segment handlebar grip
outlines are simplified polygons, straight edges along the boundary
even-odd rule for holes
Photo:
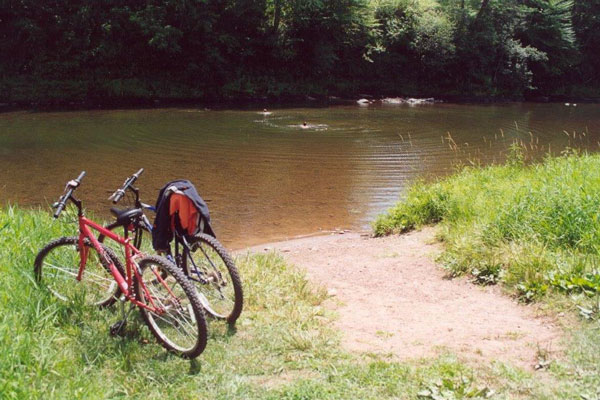
[[[55,212],[54,213],[54,218],[57,219],[65,206],[66,205],[62,202],[60,202],[57,207]]]
[[[78,177],[77,176],[76,180],[79,184],[84,177],[85,177],[86,173],[86,171],[82,171]]]
[[[114,204],[115,204],[120,201],[123,197],[125,192],[124,191],[123,189],[119,189],[111,196],[113,203]]]
[[[144,168],[140,168],[137,172],[125,180],[125,182],[122,187],[113,193],[109,198],[109,200],[112,200],[113,204],[115,204],[121,200],[124,196],[127,189],[131,188],[131,186],[139,177],[144,171]]]
[[[67,199],[68,201],[68,196],[70,196],[72,192],[72,189],[69,189],[66,194],[60,197],[58,202],[54,204],[53,205],[52,207],[56,209],[54,213],[54,218],[58,218],[60,214],[63,210],[66,205]]]
[[[76,179],[68,182],[65,189],[65,193],[60,197],[59,202],[55,203],[56,207],[56,211],[54,213],[54,218],[58,218],[61,213],[65,207],[67,202],[71,197],[74,191],[80,184],[82,179],[85,177],[86,173],[85,171],[82,171]]]

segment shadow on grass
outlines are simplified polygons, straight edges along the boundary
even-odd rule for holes
[[[188,371],[188,375],[198,375],[202,370],[202,365],[200,361],[197,360],[199,359],[193,359],[191,360],[190,361],[190,366]]]
[[[226,335],[227,337],[231,337],[237,334],[237,328],[235,324],[227,324],[227,328]]]

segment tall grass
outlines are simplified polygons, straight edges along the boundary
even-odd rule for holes
[[[481,283],[503,282],[515,289],[522,299],[529,301],[541,297],[551,291],[570,294],[577,303],[593,304],[589,300],[600,293],[600,273],[598,269],[600,246],[600,156],[568,152],[562,157],[549,157],[539,163],[525,166],[520,152],[516,146],[507,164],[502,166],[468,167],[454,175],[431,184],[414,185],[405,198],[386,214],[379,217],[374,224],[375,234],[380,235],[406,231],[420,225],[440,222],[442,227],[440,236],[447,244],[442,260],[452,275],[471,274]]]
[[[235,332],[228,331],[223,323],[211,321],[209,343],[206,351],[195,361],[186,361],[167,353],[156,342],[135,312],[124,338],[109,337],[109,326],[120,318],[117,307],[102,310],[80,304],[66,304],[55,298],[33,280],[32,265],[37,251],[51,239],[64,234],[74,234],[73,215],[63,215],[59,221],[53,221],[48,212],[29,211],[14,207],[0,208],[0,358],[0,399],[114,399],[118,398],[147,399],[231,399],[235,398],[294,399],[327,398],[348,399],[417,398],[419,392],[443,393],[450,398],[460,398],[488,392],[488,386],[503,394],[525,381],[529,394],[549,392],[529,374],[520,372],[514,377],[507,378],[505,372],[496,372],[496,366],[483,365],[480,370],[473,370],[450,354],[436,359],[402,363],[372,355],[359,356],[344,352],[339,346],[339,334],[333,326],[333,315],[322,305],[327,293],[309,283],[302,272],[287,265],[280,256],[273,254],[238,256],[237,261],[243,280],[246,296],[245,308]]]

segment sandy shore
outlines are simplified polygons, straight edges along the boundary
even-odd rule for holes
[[[353,351],[378,353],[401,359],[421,358],[450,352],[468,361],[502,361],[531,369],[538,362],[539,351],[554,353],[560,349],[561,331],[550,318],[539,316],[534,307],[520,304],[503,294],[499,287],[483,287],[472,284],[465,279],[447,279],[445,272],[434,260],[440,249],[440,244],[433,244],[434,229],[429,228],[406,235],[372,239],[367,233],[349,232],[308,237],[251,247],[243,251],[257,252],[278,251],[293,264],[305,270],[311,280],[326,287],[332,298],[327,303],[340,314],[336,324],[343,334],[343,346]]]

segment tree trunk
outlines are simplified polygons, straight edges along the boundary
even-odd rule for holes
[[[279,27],[281,15],[281,0],[274,0],[274,9],[273,26],[273,30],[276,34],[277,32]]]
[[[466,22],[466,21],[465,0],[461,0],[460,17],[460,30],[464,29]]]
[[[487,8],[488,4],[489,4],[489,0],[482,0],[482,2],[479,10],[474,21],[474,23],[476,23]]]

